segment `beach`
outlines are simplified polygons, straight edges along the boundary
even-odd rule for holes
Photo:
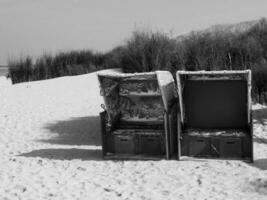
[[[11,81],[2,76],[0,78],[0,150],[2,154],[0,158],[0,199],[6,200],[23,199],[29,200],[44,199],[110,199],[184,199],[188,200],[193,199],[266,199],[267,193],[267,107],[259,104],[253,105],[254,129],[254,163],[247,163],[243,161],[232,160],[199,159],[182,157],[181,161],[171,160],[149,161],[118,161],[102,160],[99,114],[103,100],[100,94],[96,72],[83,75],[57,78],[48,80],[23,83],[12,85]]]

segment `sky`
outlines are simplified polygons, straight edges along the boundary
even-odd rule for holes
[[[200,30],[216,24],[228,24],[259,19],[262,17],[267,17],[267,0],[158,0],[0,0],[0,65],[6,65],[9,60],[17,59],[24,56],[29,55],[35,58],[45,53],[55,53],[60,51],[90,49],[94,51],[106,52],[116,46],[124,43],[131,35],[132,31],[142,29],[156,31],[161,31],[176,36],[190,32],[194,30]]]

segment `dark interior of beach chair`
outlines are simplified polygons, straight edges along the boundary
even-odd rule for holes
[[[244,159],[252,161],[252,121],[251,116],[248,121],[249,110],[248,102],[248,83],[244,76],[236,77],[237,76],[218,75],[214,77],[200,76],[180,75],[183,85],[182,95],[183,103],[184,121],[182,125],[181,138],[182,136],[181,145],[182,145],[181,150],[182,155],[198,157],[230,158],[237,159]]]
[[[162,97],[158,83],[156,74],[148,75],[121,77],[99,76],[100,83],[105,101],[106,111],[100,114],[102,125],[102,137],[103,157],[109,159],[143,159],[168,158],[168,129],[166,123],[167,118],[164,109]]]

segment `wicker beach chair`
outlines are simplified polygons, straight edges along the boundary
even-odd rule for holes
[[[251,108],[251,70],[245,70],[243,71],[199,71],[193,72],[177,71],[177,84],[180,110],[178,127],[178,152],[186,156],[216,158],[241,159],[253,161],[253,134]]]
[[[168,159],[177,152],[177,144],[169,141],[178,141],[174,138],[176,131],[176,105],[176,94],[174,81],[172,75],[166,71],[161,71],[146,73],[123,73],[118,70],[103,70],[98,73],[101,94],[104,99],[104,111],[100,113],[102,132],[102,143],[103,157],[106,159],[151,159],[164,158]]]

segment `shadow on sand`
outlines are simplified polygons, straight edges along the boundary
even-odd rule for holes
[[[254,110],[253,113],[254,124],[259,124],[263,126],[267,126],[267,108],[262,109]],[[267,144],[267,136],[266,134],[266,138],[262,137],[258,137],[257,135],[254,135],[253,141],[257,143],[263,144]]]
[[[262,108],[264,109],[253,110],[253,119],[256,120],[256,123],[259,123],[263,125],[267,125],[267,108]]]
[[[74,148],[70,149],[45,149],[35,150],[28,153],[24,153],[17,156],[30,157],[37,157],[50,159],[57,160],[72,160],[76,159],[85,160],[94,160],[99,161],[97,160],[102,160],[102,151],[100,150],[95,150],[79,149]]]
[[[52,144],[69,145],[94,145],[98,146],[101,145],[101,137],[100,122],[100,118],[97,116],[91,116],[87,117],[72,118],[69,120],[62,121],[58,121],[54,123],[46,124],[44,128],[48,130],[51,134],[51,138],[47,139],[38,140],[38,141]]]
[[[267,139],[266,138],[262,138],[254,135],[253,141],[260,144],[267,144]]]
[[[253,119],[255,120],[254,123],[264,125],[262,126],[267,126],[267,108],[265,108],[261,109],[253,110]],[[259,159],[254,161],[254,163],[250,164],[252,166],[262,170],[267,170],[267,159],[263,158],[265,159]],[[253,141],[260,144],[267,144],[267,136],[266,134],[266,138],[256,136],[255,134],[253,140]]]
[[[38,140],[36,141],[53,144],[68,145],[88,145],[101,146],[101,141],[100,118],[97,116],[90,116],[88,117],[71,118],[70,120],[59,121],[45,125],[44,129],[48,130],[51,135],[52,136],[47,139]],[[27,153],[23,153],[17,156],[32,157],[36,157],[52,159],[57,160],[71,160],[75,159],[88,160],[102,160],[102,150],[96,149],[96,150],[73,148],[51,148],[47,149],[41,149],[32,151]]]
[[[252,166],[262,170],[267,170],[267,159],[263,158],[265,159],[259,159],[254,161],[254,163],[250,164]]]

